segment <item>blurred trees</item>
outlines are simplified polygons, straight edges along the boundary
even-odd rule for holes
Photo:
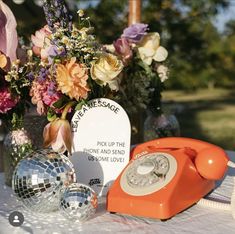
[[[213,88],[215,85],[228,87],[235,84],[234,74],[235,70],[233,67],[235,56],[235,40],[235,20],[228,25],[228,34],[220,34],[213,22],[219,11],[226,8],[230,5],[228,0],[198,0],[194,1],[190,0],[142,0],[142,22],[149,24],[150,31],[156,31],[160,33],[162,37],[162,42],[169,52],[169,64],[171,68],[171,78],[166,84],[171,88],[195,89],[202,87]],[[95,26],[98,38],[104,43],[110,43],[121,35],[123,28],[127,26],[128,0],[102,0],[95,6],[90,5],[87,9]]]
[[[169,50],[169,64],[171,68],[171,76],[167,84],[168,88],[173,88],[194,89],[202,87],[212,88],[215,86],[221,86],[228,87],[235,86],[235,71],[234,67],[235,61],[235,20],[228,23],[224,32],[219,32],[214,23],[215,18],[221,9],[226,9],[229,5],[230,0],[142,0],[142,22],[149,24],[150,31],[156,31],[160,33],[162,38],[161,43]],[[110,44],[122,34],[123,29],[127,26],[128,6],[128,0],[69,0],[68,3],[74,2],[78,7],[86,8],[86,16],[90,17],[91,22],[95,29],[95,33],[100,41],[105,44]],[[31,0],[27,0],[23,5],[14,5],[11,0],[6,0],[6,2],[12,9],[18,19],[19,31],[20,33],[28,36],[35,31],[36,27],[40,27],[45,24],[44,15],[41,8],[35,6]],[[76,13],[77,9],[73,8],[74,16]],[[75,6],[75,4],[69,4]]]
[[[221,70],[220,68],[222,63],[220,54],[221,52],[223,37],[218,31],[213,22],[214,17],[218,14],[219,9],[228,7],[229,2],[225,0],[199,0],[195,1],[185,0],[177,0],[173,1],[169,0],[149,0],[147,5],[144,9],[144,21],[149,22],[151,30],[155,31],[156,30],[161,31],[161,35],[163,35],[163,39],[166,43],[166,47],[169,51],[172,67],[171,74],[171,78],[168,83],[174,88],[180,88],[193,89],[206,86],[212,88],[215,84],[225,85],[225,83],[221,82]]]

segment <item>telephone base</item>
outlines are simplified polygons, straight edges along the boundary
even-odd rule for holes
[[[162,196],[159,197],[157,193],[155,193],[148,195],[135,197],[135,196],[128,195],[121,191],[116,192],[111,190],[108,194],[107,199],[107,209],[111,214],[120,213],[128,215],[144,217],[159,219],[163,221],[167,220],[196,203],[203,197],[211,191],[214,187],[214,181],[207,181],[206,187],[203,188],[197,185],[196,190],[193,189],[195,185],[192,184],[192,187],[189,187],[190,192],[189,194],[185,193],[179,193],[180,189],[172,192],[170,197],[167,195],[165,200]],[[198,194],[198,191],[203,189],[205,192]]]
[[[151,156],[155,161],[157,156],[148,151],[145,155],[139,157],[142,164],[137,164],[138,158],[133,158],[127,166],[119,176],[111,187],[107,195],[107,210],[110,212],[114,212],[136,216],[153,218],[162,220],[166,220],[183,211],[199,201],[203,197],[213,190],[216,181],[203,178],[197,171],[194,162],[193,156],[189,156],[187,151],[183,149],[174,149],[169,151],[155,150],[159,155],[166,158],[167,157],[171,165],[170,169],[167,173],[166,178],[171,178],[163,186],[154,188],[150,186],[146,188],[134,187],[128,182],[127,178],[135,169],[135,164],[136,166],[142,174],[142,168],[138,165],[150,165]],[[147,158],[146,162],[141,159]],[[169,177],[171,173],[173,177]],[[143,146],[146,146],[146,142]]]

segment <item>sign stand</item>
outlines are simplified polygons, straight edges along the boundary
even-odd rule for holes
[[[131,128],[129,119],[124,109],[120,105],[113,101],[105,98],[98,99],[94,99],[90,101],[74,114],[71,124],[73,136],[73,153],[70,159],[74,166],[76,171],[77,181],[88,185],[96,191],[99,196],[105,196],[109,188],[117,177],[125,167],[129,161],[130,146]]]

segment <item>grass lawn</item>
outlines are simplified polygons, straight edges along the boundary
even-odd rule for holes
[[[230,90],[220,89],[215,89],[213,90],[199,90],[195,92],[173,91],[165,91],[163,94],[163,101],[169,104],[175,104],[179,106],[181,110],[179,113],[175,113],[179,121],[181,128],[181,136],[194,138],[199,139],[215,144],[224,148],[228,150],[235,150],[235,98],[234,91]]]

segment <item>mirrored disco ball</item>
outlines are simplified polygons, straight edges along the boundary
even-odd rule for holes
[[[29,154],[19,162],[13,174],[12,185],[14,191],[19,200],[21,200],[26,207],[33,211],[38,212],[49,212],[53,211],[58,210],[62,190],[71,183],[75,182],[76,178],[74,169],[72,164],[66,156],[55,152],[50,149],[45,149],[41,150],[38,150]]]
[[[98,201],[97,196],[93,189],[92,190],[89,186],[82,184],[74,183],[65,189],[65,190],[61,198],[60,205],[60,209],[62,214],[67,218],[74,221],[81,222],[86,220],[90,218],[95,212],[98,205]]]

